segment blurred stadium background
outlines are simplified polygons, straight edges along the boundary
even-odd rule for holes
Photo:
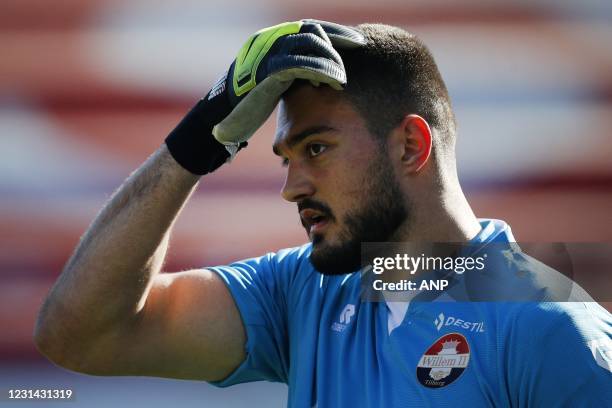
[[[507,219],[520,241],[612,242],[612,3],[593,0],[488,1],[470,0],[458,3],[446,0],[386,1],[346,0],[305,2],[218,0],[207,1],[179,0],[171,2],[100,0],[3,0],[0,6],[0,135],[2,142],[0,176],[0,389],[34,387],[66,387],[74,389],[79,406],[253,406],[271,407],[284,405],[286,386],[274,384],[253,384],[222,390],[197,382],[126,378],[97,378],[71,374],[50,364],[37,354],[30,338],[38,306],[90,220],[121,181],[157,147],[182,116],[226,68],[245,39],[257,29],[288,20],[311,17],[351,24],[367,21],[399,25],[421,36],[434,52],[453,99],[459,125],[459,171],[477,216]],[[305,238],[294,206],[279,199],[284,173],[270,148],[275,122],[270,120],[235,162],[205,179],[177,224],[168,265],[170,269],[217,264],[302,243]]]

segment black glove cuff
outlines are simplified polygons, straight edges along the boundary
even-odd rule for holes
[[[212,134],[213,127],[224,119],[232,110],[226,92],[220,94],[208,101],[208,95],[197,103],[166,138],[165,142],[173,158],[185,169],[196,175],[202,175],[212,172],[226,162],[230,155],[224,145],[217,141]]]

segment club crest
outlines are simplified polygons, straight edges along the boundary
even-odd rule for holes
[[[448,385],[457,380],[467,367],[470,359],[470,352],[469,345],[466,338],[462,335],[458,333],[449,333],[439,338],[428,348],[420,359],[417,368],[417,377],[420,383],[426,387],[431,388],[440,388]]]

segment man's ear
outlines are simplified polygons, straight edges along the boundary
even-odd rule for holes
[[[410,173],[417,172],[426,164],[430,156],[432,147],[432,132],[426,120],[422,117],[416,114],[405,115],[400,125],[396,129],[398,140],[401,144],[402,150],[402,167]]]

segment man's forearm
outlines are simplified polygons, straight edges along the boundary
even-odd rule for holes
[[[175,162],[164,145],[127,179],[105,206],[88,229],[46,300],[39,316],[36,337],[39,347],[48,353],[63,354],[64,350],[52,350],[63,347],[66,342],[88,348],[89,341],[128,322],[135,317],[142,306],[152,279],[160,270],[165,256],[170,229],[179,212],[196,185],[199,177],[188,172]]]

